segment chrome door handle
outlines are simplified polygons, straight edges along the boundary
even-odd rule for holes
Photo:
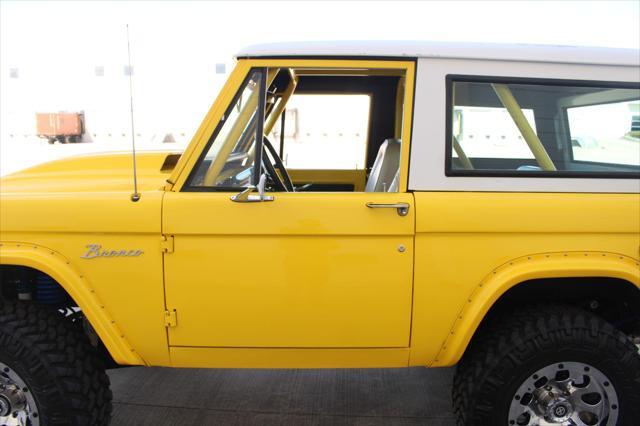
[[[397,209],[398,215],[402,216],[406,216],[408,213],[410,205],[407,203],[373,203],[366,203],[367,208],[393,208]]]

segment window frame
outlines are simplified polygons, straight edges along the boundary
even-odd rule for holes
[[[172,192],[222,193],[222,191],[212,191],[209,187],[188,189],[188,180],[212,134],[217,128],[221,119],[251,68],[263,67],[272,68],[328,69],[349,71],[366,69],[375,73],[379,70],[393,74],[398,73],[405,76],[402,129],[403,141],[401,153],[399,192],[408,192],[410,176],[409,163],[412,143],[414,109],[416,104],[417,76],[419,59],[415,57],[404,57],[332,56],[325,56],[294,57],[286,56],[269,56],[254,58],[239,58],[235,66],[215,100],[206,113],[191,141],[183,152],[171,174],[167,179],[163,189]]]
[[[636,172],[631,170],[622,172],[596,171],[568,171],[564,170],[548,171],[543,170],[532,172],[509,170],[476,170],[452,169],[452,163],[453,145],[452,141],[453,127],[453,87],[456,82],[509,84],[522,84],[546,86],[581,87],[588,87],[618,89],[640,89],[640,83],[632,82],[621,82],[590,80],[556,79],[478,75],[456,74],[445,74],[445,137],[444,174],[448,177],[504,177],[527,178],[579,178],[618,179],[640,179],[640,171]],[[562,108],[566,124],[568,124],[566,108]],[[616,165],[614,167],[624,167],[634,168],[634,166]],[[600,164],[611,167],[615,165],[608,163]],[[573,160],[573,153],[570,149],[571,162]]]

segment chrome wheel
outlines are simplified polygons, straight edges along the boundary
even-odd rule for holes
[[[4,363],[0,362],[0,425],[13,426],[35,426],[39,425],[39,420],[36,403],[32,393],[26,383],[17,373]]]
[[[566,425],[571,426],[615,426],[618,418],[618,398],[615,390],[609,379],[599,370],[585,363],[573,362],[565,362],[547,366],[537,371],[526,379],[517,390],[510,405],[509,414],[509,425],[526,426]]]

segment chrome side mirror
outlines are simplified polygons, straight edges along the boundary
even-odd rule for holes
[[[265,194],[266,175],[263,173],[260,177],[259,181],[257,186],[250,185],[245,189],[239,193],[231,197],[231,201],[244,203],[249,202],[253,202],[274,201],[274,196],[266,195]],[[252,192],[257,189],[259,194],[255,195]]]

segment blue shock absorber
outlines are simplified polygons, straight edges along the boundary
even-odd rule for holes
[[[35,281],[35,298],[37,302],[45,304],[61,304],[64,300],[64,293],[62,289],[58,284],[58,283],[51,278],[45,275],[37,275]]]

